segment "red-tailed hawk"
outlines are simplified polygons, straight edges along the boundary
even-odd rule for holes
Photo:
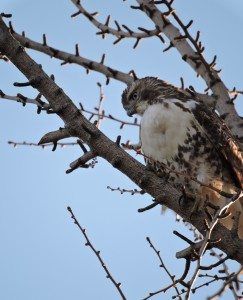
[[[225,124],[214,111],[198,101],[194,95],[183,90],[177,88],[163,81],[153,77],[146,77],[135,81],[122,93],[122,103],[129,116],[136,114],[141,115],[140,134],[140,140],[142,152],[146,158],[146,163],[156,171],[164,176],[168,176],[168,180],[178,188],[185,188],[187,192],[191,193],[197,201],[201,202],[202,206],[206,199],[207,199],[215,205],[222,205],[226,203],[226,199],[223,195],[224,192],[230,194],[236,194],[238,190],[243,188],[243,156],[236,142]],[[238,211],[242,212],[243,198],[233,204],[230,208],[231,216],[221,221],[226,227],[231,228],[233,223],[232,217]],[[240,217],[239,228],[239,235],[243,239],[243,212]]]

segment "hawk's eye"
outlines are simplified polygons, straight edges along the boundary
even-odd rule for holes
[[[137,100],[138,98],[138,94],[139,93],[135,92],[131,95],[131,99],[133,100]]]

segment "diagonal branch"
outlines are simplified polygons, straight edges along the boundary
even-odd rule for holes
[[[204,211],[197,212],[191,217],[190,207],[185,208],[179,205],[179,200],[181,193],[168,183],[165,179],[157,177],[154,173],[146,169],[146,167],[137,161],[123,150],[118,143],[113,142],[100,131],[95,125],[90,123],[80,112],[68,96],[64,92],[43,70],[41,66],[31,59],[22,46],[14,38],[11,34],[8,28],[0,17],[0,50],[27,78],[32,86],[37,89],[49,102],[52,109],[65,123],[65,128],[69,131],[72,136],[76,136],[81,140],[89,145],[90,149],[94,149],[95,153],[106,160],[115,168],[127,176],[142,189],[156,199],[160,199],[166,206],[182,216],[182,218],[194,225],[202,234],[206,234],[204,220],[208,218]],[[219,241],[216,246],[238,262],[243,263],[243,253],[241,250],[243,247],[243,241],[229,230],[220,224],[216,224],[211,238]]]
[[[103,55],[101,62],[99,63],[76,54],[73,54],[66,52],[60,50],[52,47],[44,43],[39,43],[32,40],[28,38],[23,35],[19,35],[18,33],[13,32],[13,36],[25,47],[41,52],[48,55],[48,56],[56,58],[61,60],[67,63],[73,63],[81,66],[89,70],[93,70],[99,72],[103,74],[108,78],[113,78],[117,80],[121,81],[127,84],[132,82],[134,80],[133,77],[128,74],[109,67],[104,64],[103,60],[104,60]]]
[[[86,241],[85,246],[87,246],[91,248],[91,249],[98,259],[100,263],[106,274],[106,276],[113,284],[117,290],[121,298],[121,299],[126,300],[126,298],[121,288],[121,283],[116,281],[111,273],[109,269],[102,258],[99,251],[96,250],[90,240],[86,232],[85,228],[82,227],[75,216],[71,208],[72,207],[67,207],[68,212],[70,213],[71,217],[74,221],[74,223],[78,228],[83,235]]]

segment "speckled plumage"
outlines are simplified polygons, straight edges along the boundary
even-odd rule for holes
[[[186,190],[193,194],[196,198],[200,198],[203,203],[207,198],[215,204],[223,204],[226,200],[216,192],[189,178],[192,177],[206,185],[210,185],[222,191],[229,193],[235,193],[237,189],[235,185],[241,185],[240,180],[234,173],[234,168],[228,163],[221,146],[217,146],[218,140],[212,140],[225,126],[216,113],[194,99],[193,96],[163,81],[153,77],[147,77],[133,82],[123,93],[122,98],[123,105],[128,115],[139,114],[141,117],[140,136],[141,148],[143,153],[146,158],[146,163],[162,176],[167,176],[168,180],[178,188],[186,187]],[[239,201],[238,203],[231,207],[232,212],[243,209]],[[227,127],[225,130],[227,136],[224,141],[233,140]],[[227,227],[232,227],[232,221],[229,219],[224,222]],[[243,226],[243,216],[240,225]]]

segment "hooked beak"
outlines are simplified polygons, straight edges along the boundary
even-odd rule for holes
[[[135,108],[133,108],[135,107],[131,108],[128,110],[127,111],[127,115],[130,117],[132,117],[136,112]]]

